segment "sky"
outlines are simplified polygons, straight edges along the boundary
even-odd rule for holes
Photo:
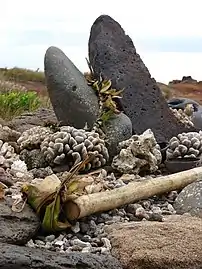
[[[100,1],[84,0],[86,1],[78,0],[71,1],[65,0],[36,0],[32,1],[24,0],[7,0],[1,2],[0,29],[0,67],[6,67],[10,68],[15,66],[26,68],[43,70],[44,66],[44,56],[46,51],[49,46],[55,46],[63,50],[66,55],[70,58],[79,69],[83,72],[88,70],[85,58],[88,57],[88,42],[91,26],[98,16],[105,14],[110,16],[114,19],[119,22],[125,31],[132,39],[137,51],[148,68],[152,76],[159,82],[167,83],[174,79],[180,79],[184,76],[190,75],[195,79],[202,80],[202,0],[127,0],[123,1],[105,0]]]

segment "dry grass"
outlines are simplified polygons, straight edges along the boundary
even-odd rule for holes
[[[37,71],[15,67],[13,68],[7,69],[9,68],[0,68],[0,73],[6,80],[18,82],[25,82],[29,81],[38,82],[45,84],[45,76],[43,72]]]

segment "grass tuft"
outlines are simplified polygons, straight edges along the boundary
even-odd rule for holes
[[[20,115],[25,112],[35,111],[36,110],[40,107],[42,103],[36,92],[32,92],[30,91],[28,92],[18,91],[14,90],[16,91],[11,91],[5,92],[0,95],[0,114],[2,119],[6,120],[10,120],[15,117]]]
[[[46,90],[44,72],[38,72],[26,69],[16,68],[10,69],[4,68],[0,68],[0,118],[7,120],[12,120],[13,118],[22,114],[25,112],[32,112],[36,110],[41,107],[49,108],[51,107],[51,103]],[[40,90],[38,87],[41,85]],[[32,84],[28,83],[32,82]]]

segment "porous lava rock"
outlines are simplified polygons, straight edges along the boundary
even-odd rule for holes
[[[143,62],[140,56],[137,52],[132,40],[125,32],[122,28],[121,25],[108,15],[101,15],[96,19],[91,28],[89,40],[89,59],[97,78],[101,73],[104,78],[112,80],[112,86],[118,90],[123,89],[123,98],[119,100],[119,105],[126,115],[131,119],[133,127],[133,132],[139,134],[143,133],[147,129],[151,129],[154,133],[158,143],[167,141],[171,138],[179,133],[196,130],[192,127],[185,127],[185,125],[177,120],[170,110],[155,80],[151,76],[148,69]]]

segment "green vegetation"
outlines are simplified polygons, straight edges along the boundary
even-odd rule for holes
[[[36,92],[30,92],[14,91],[10,91],[4,93],[0,95],[0,112],[1,118],[2,118],[6,120],[11,120],[13,117],[21,115],[24,112],[29,111],[33,111],[37,109],[41,106],[41,101]]]
[[[39,82],[45,84],[45,77],[44,72],[38,71],[39,70],[35,71],[32,70],[15,67],[10,69],[6,68],[0,68],[0,74],[2,74],[5,79],[8,80],[18,82],[28,82],[26,81]]]
[[[50,108],[51,104],[47,92],[45,85],[45,78],[43,72],[34,71],[26,69],[22,69],[17,67],[10,69],[4,68],[0,68],[0,118],[6,120],[10,120],[17,116],[21,115],[25,112],[31,112],[36,110],[41,107],[46,107]],[[32,83],[30,87],[30,82]],[[38,86],[41,85],[41,87]]]

